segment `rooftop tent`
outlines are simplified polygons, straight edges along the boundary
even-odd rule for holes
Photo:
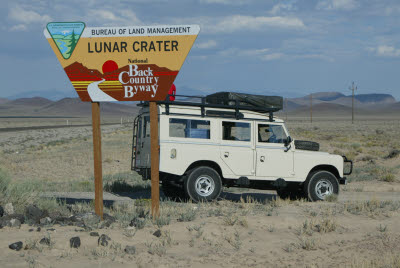
[[[283,98],[280,96],[269,96],[249,94],[229,92],[219,92],[206,96],[206,102],[210,104],[217,104],[235,106],[237,101],[240,106],[244,107],[248,107],[256,111],[258,106],[262,112],[264,109],[272,109],[281,110],[283,107]]]

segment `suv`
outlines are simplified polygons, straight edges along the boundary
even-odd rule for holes
[[[293,140],[290,135],[283,120],[274,117],[273,113],[282,108],[282,98],[232,93],[215,94],[223,99],[217,102],[213,95],[205,97],[187,97],[183,100],[170,101],[169,96],[162,102],[158,102],[160,159],[159,169],[163,193],[171,199],[182,199],[189,198],[196,202],[218,199],[223,187],[243,187],[270,190],[276,190],[280,198],[306,198],[312,201],[324,200],[328,196],[339,193],[339,184],[346,184],[346,176],[352,173],[353,164],[346,157],[319,151],[319,144],[313,142]],[[134,122],[134,129],[132,159],[132,170],[136,171],[145,179],[150,179],[150,128],[148,103],[140,103],[141,109]],[[278,98],[278,105],[268,105],[270,98]],[[344,171],[345,164],[349,164],[349,172]],[[258,100],[267,100],[267,104]]]

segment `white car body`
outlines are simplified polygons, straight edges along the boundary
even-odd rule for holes
[[[220,174],[224,181],[235,180],[244,177],[252,181],[275,181],[282,178],[287,182],[304,182],[312,170],[319,168],[330,170],[337,177],[338,181],[343,180],[343,170],[344,162],[342,156],[316,151],[297,150],[293,141],[286,145],[283,141],[271,143],[262,141],[261,133],[264,128],[280,130],[282,136],[290,136],[283,120],[274,117],[272,122],[267,114],[251,111],[241,111],[244,119],[228,118],[217,116],[202,116],[201,109],[196,106],[180,106],[171,104],[167,108],[165,104],[158,104],[159,126],[160,162],[159,171],[165,173],[182,176],[194,165],[200,162],[206,164],[211,162],[214,168],[218,165]],[[149,110],[145,105],[140,111],[136,153],[138,153],[133,160],[134,169],[143,171],[150,168],[150,151]],[[174,126],[170,126],[171,122],[184,122],[181,120],[194,120],[189,122],[194,122],[205,121],[209,122],[209,130],[207,138],[178,137],[171,132],[183,132]],[[229,129],[230,134],[234,129],[237,136],[241,129],[234,126],[240,122],[247,133],[251,133],[249,140],[227,140],[223,137],[225,129]],[[206,115],[208,110],[217,111],[222,113],[232,111],[227,109],[205,108]],[[196,129],[200,136],[207,132],[203,130]],[[266,129],[265,133],[271,134]],[[223,131],[223,124],[226,126]]]

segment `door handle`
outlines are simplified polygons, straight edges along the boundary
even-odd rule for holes
[[[264,162],[265,160],[265,156],[261,156],[260,159],[261,162]]]
[[[225,158],[229,157],[229,152],[225,152],[224,155]]]

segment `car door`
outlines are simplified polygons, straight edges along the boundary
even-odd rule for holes
[[[295,176],[293,167],[294,159],[294,152],[290,148],[288,151],[284,144],[288,136],[282,124],[257,122],[255,127],[256,137],[256,175],[257,179],[269,179],[274,180],[278,178],[291,178]]]
[[[254,162],[254,142],[252,138],[254,133],[252,121],[221,120],[221,129],[220,156],[226,166],[234,177],[246,176],[247,177],[255,175]]]

